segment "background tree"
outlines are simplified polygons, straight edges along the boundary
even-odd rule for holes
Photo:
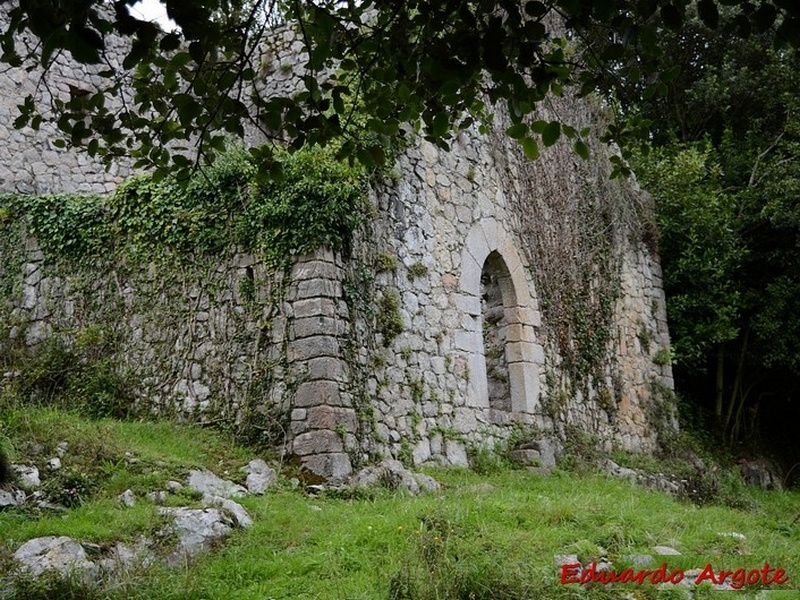
[[[791,425],[800,414],[795,396],[800,380],[800,319],[800,279],[797,274],[800,227],[797,210],[800,197],[800,125],[796,111],[800,97],[797,75],[800,62],[794,49],[775,49],[766,35],[735,41],[722,39],[696,19],[677,34],[665,37],[663,46],[680,61],[681,70],[660,97],[646,97],[630,86],[621,103],[639,119],[652,122],[651,152],[634,161],[645,185],[656,195],[662,234],[662,253],[671,330],[675,345],[677,386],[711,412],[714,425],[729,442],[784,441],[793,434]]]

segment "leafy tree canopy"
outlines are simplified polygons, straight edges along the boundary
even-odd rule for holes
[[[339,140],[340,155],[369,164],[382,163],[393,140],[410,125],[443,149],[454,132],[476,123],[486,126],[493,102],[506,104],[512,123],[507,133],[520,141],[530,157],[562,135],[573,137],[578,154],[588,153],[578,133],[566,123],[535,122],[531,113],[548,93],[560,94],[570,85],[582,93],[600,91],[612,98],[621,81],[637,84],[648,98],[664,92],[678,71],[662,44],[664,32],[681,30],[695,10],[703,22],[725,38],[767,33],[777,47],[800,45],[800,4],[792,0],[611,0],[475,0],[467,2],[434,0],[314,0],[236,0],[166,1],[167,12],[180,29],[169,33],[130,15],[131,0],[21,0],[5,3],[6,21],[1,40],[2,60],[10,65],[47,68],[64,51],[81,63],[96,64],[106,86],[55,104],[53,117],[69,142],[111,162],[117,156],[133,156],[141,166],[157,166],[187,175],[194,162],[179,146],[195,146],[206,159],[222,148],[225,133],[241,135],[245,126],[254,127],[279,144],[293,148]],[[301,94],[290,96],[272,91],[268,80],[261,86],[262,50],[281,18],[296,21],[307,52]],[[43,118],[32,97],[24,99],[17,125],[38,126]],[[121,63],[111,59],[107,40],[114,33],[130,41]],[[642,124],[629,119],[626,127],[613,127],[607,134],[618,141],[642,129]],[[253,151],[264,175],[275,165],[268,144]],[[123,110],[108,109],[105,99],[129,89]],[[36,43],[25,47],[18,34],[29,32]]]
[[[651,124],[651,152],[634,160],[640,180],[655,195],[661,229],[664,281],[676,358],[676,381],[681,390],[703,400],[714,398],[712,406],[716,424],[731,441],[786,435],[777,429],[797,417],[796,393],[800,371],[800,282],[797,267],[800,256],[800,116],[800,90],[797,85],[800,57],[794,48],[774,48],[768,35],[754,35],[746,39],[723,39],[698,20],[690,20],[681,31],[664,37],[663,46],[682,67],[662,96],[646,97],[632,85],[619,88],[628,112]]]

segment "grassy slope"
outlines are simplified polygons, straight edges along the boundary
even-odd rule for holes
[[[185,568],[133,574],[128,582],[100,596],[120,598],[362,599],[417,598],[583,598],[620,597],[600,585],[590,591],[558,584],[553,555],[577,553],[583,558],[599,557],[598,545],[613,559],[625,554],[650,553],[652,545],[669,545],[684,553],[669,564],[690,569],[711,562],[716,568],[761,567],[765,561],[788,570],[789,585],[774,587],[768,598],[800,598],[800,522],[800,493],[750,491],[757,508],[747,512],[712,506],[699,508],[598,475],[575,475],[559,472],[546,480],[523,471],[500,470],[484,477],[468,471],[439,471],[431,473],[445,485],[443,493],[412,498],[381,491],[362,498],[310,497],[286,483],[268,495],[241,500],[256,522],[250,530],[237,532],[223,548]],[[222,475],[239,478],[238,468],[255,456],[231,445],[223,435],[173,423],[143,423],[85,420],[75,415],[46,409],[1,410],[6,432],[21,463],[34,454],[42,464],[61,440],[71,445],[63,460],[65,470],[87,475],[86,501],[65,515],[0,512],[0,551],[6,558],[24,540],[41,535],[64,535],[99,543],[132,539],[139,533],[151,534],[162,525],[150,504],[141,499],[133,509],[123,509],[114,496],[131,487],[140,497],[171,479],[182,478],[190,467],[204,466]],[[670,597],[647,584],[635,590],[639,597]],[[188,495],[170,497],[173,504],[189,504],[195,499]],[[743,533],[745,541],[721,533]]]

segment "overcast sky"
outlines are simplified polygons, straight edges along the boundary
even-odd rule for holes
[[[170,31],[176,27],[175,23],[167,17],[166,7],[158,0],[142,0],[130,8],[132,15],[140,19],[144,20],[157,22],[165,31]]]

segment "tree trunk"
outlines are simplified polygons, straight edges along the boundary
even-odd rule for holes
[[[742,379],[744,367],[744,357],[747,350],[747,343],[750,337],[750,328],[748,327],[744,333],[744,338],[742,341],[742,348],[739,352],[739,360],[736,366],[736,376],[733,380],[733,390],[731,390],[731,398],[728,404],[728,410],[725,416],[725,422],[722,427],[723,432],[727,433],[731,431],[731,419],[734,414],[734,409],[737,405],[737,399],[739,408],[736,414],[741,414],[741,407],[746,395],[741,393],[742,385]],[[732,437],[729,441],[733,442]]]
[[[749,327],[745,332],[740,352],[733,386],[723,428],[726,435],[729,435],[729,442],[732,444],[738,434],[740,424],[742,407],[747,396],[749,395],[750,389],[743,393],[742,390],[743,366],[749,338]],[[735,420],[732,424],[732,418],[735,414]]]
[[[744,392],[740,392],[740,396],[735,415],[730,427],[730,444],[732,448],[734,442],[740,437],[740,432],[742,428],[742,422],[743,408],[750,393],[755,385],[753,382]]]
[[[718,426],[722,425],[723,398],[724,382],[724,351],[723,344],[719,343],[717,350],[716,385],[715,412],[715,421]]]

